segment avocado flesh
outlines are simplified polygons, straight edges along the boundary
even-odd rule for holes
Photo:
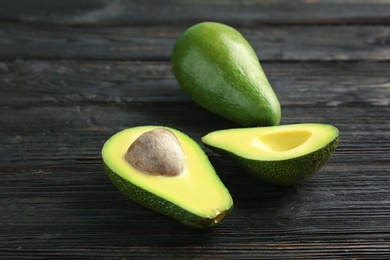
[[[278,125],[281,117],[281,110],[279,102],[261,66],[254,50],[242,35],[235,29],[223,24],[211,22],[204,22],[195,25],[186,30],[176,43],[174,47],[171,59],[173,71],[178,82],[182,89],[200,105],[208,110],[239,124],[246,127],[253,126],[269,126]]]
[[[154,210],[171,217],[186,225],[198,228],[204,228],[216,225],[232,210],[233,202],[228,190],[220,180],[204,152],[198,144],[189,137],[183,133],[174,129],[165,127],[174,133],[178,139],[186,157],[187,166],[184,172],[177,176],[172,177],[147,175],[134,167],[126,161],[125,154],[130,145],[143,133],[161,127],[153,126],[141,126],[132,128],[126,129],[112,136],[104,145],[102,151],[103,164],[106,171],[112,182],[126,195],[143,206]]]
[[[331,157],[337,146],[338,142],[338,129],[333,126],[325,124],[294,124],[280,126],[232,129],[211,132],[202,138],[202,142],[211,149],[232,159],[253,175],[266,182],[283,186],[292,186],[303,182],[314,176]]]

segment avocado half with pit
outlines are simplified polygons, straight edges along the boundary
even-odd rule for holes
[[[326,162],[330,159],[338,144],[338,129],[333,126],[325,124],[292,124],[294,125],[233,129],[223,130],[212,132],[202,138],[202,142],[211,149],[234,160],[240,165],[255,176],[266,182],[278,185],[287,186],[295,185],[303,182],[309,179],[317,173]]]
[[[123,130],[109,138],[102,148],[102,157],[106,173],[119,190],[135,201],[144,206],[168,216],[186,225],[197,228],[206,228],[216,225],[232,210],[233,202],[228,190],[218,177],[208,158],[200,146],[186,134],[172,128],[156,126],[141,126]]]

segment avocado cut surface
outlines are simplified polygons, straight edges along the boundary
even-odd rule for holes
[[[208,110],[239,124],[246,127],[251,126],[269,126],[278,125],[281,117],[281,110],[279,102],[262,68],[255,52],[246,39],[236,29],[220,23],[210,22],[203,22],[188,28],[178,39],[174,47],[171,60],[173,71],[178,82],[182,89],[200,105]]]
[[[267,182],[279,185],[289,186],[304,182],[317,173],[326,162],[330,159],[338,144],[338,129],[332,125],[314,123],[312,124],[296,124],[279,126],[233,129],[223,130],[212,132],[203,137],[202,141],[207,147],[232,159],[255,176]]]
[[[204,152],[198,144],[188,136],[180,131],[168,127],[152,126],[141,126],[139,127],[129,128],[117,133],[107,140],[102,149],[102,156],[105,169],[112,182],[127,196],[144,206],[171,217],[186,225],[198,228],[204,228],[216,225],[232,210],[233,202],[229,192],[219,178]],[[144,133],[157,129],[167,129],[176,136],[184,153],[186,165],[183,172],[175,176],[164,176],[147,174],[131,165],[126,158],[126,154],[130,146]],[[163,155],[169,157],[169,151]]]

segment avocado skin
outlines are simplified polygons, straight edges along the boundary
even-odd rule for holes
[[[281,186],[292,186],[303,183],[315,175],[325,164],[331,157],[337,147],[339,139],[337,135],[334,140],[333,140],[325,146],[311,153],[298,157],[280,161],[263,161],[248,159],[239,156],[223,149],[215,147],[205,144],[205,146],[214,151],[231,159],[254,176],[265,182]]]
[[[271,126],[278,125],[281,117],[281,109],[278,99],[269,83],[267,78],[252,47],[238,31],[233,28],[223,24],[212,22],[204,22],[195,25],[186,30],[177,41],[174,47],[171,60],[173,71],[178,82],[182,89],[200,105],[208,110],[239,124],[245,127],[256,126]]]
[[[108,167],[103,160],[103,165],[106,173],[112,182],[122,193],[136,202],[141,205],[145,207],[163,214],[172,218],[187,226],[193,227],[194,228],[203,229],[215,226],[214,219],[210,218],[206,218],[199,216],[187,211],[182,208],[147,191],[137,186],[121,177],[115,173]],[[225,215],[224,217],[228,215],[233,210],[233,205],[229,210],[220,213]]]

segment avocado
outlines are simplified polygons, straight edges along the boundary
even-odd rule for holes
[[[218,177],[213,167],[201,147],[187,135],[175,129],[159,126],[139,126],[120,131],[107,140],[102,149],[102,157],[105,170],[111,180],[119,190],[139,204],[168,216],[186,225],[197,228],[206,228],[216,225],[232,210],[233,202],[228,190]]]
[[[177,81],[183,90],[197,103],[201,106],[244,127],[257,126],[271,126],[278,125],[281,117],[281,110],[279,102],[261,66],[258,58],[254,50],[242,34],[232,27],[220,23],[210,22],[202,22],[187,29],[178,39],[173,50],[171,60],[172,68]]]
[[[230,158],[235,161],[250,173],[264,181],[270,183],[283,186],[292,186],[303,182],[309,179],[317,173],[326,162],[330,159],[338,144],[338,129],[332,125],[313,123],[297,124],[275,126],[234,129],[223,130],[212,132],[203,137],[202,141],[206,146],[215,151]]]

